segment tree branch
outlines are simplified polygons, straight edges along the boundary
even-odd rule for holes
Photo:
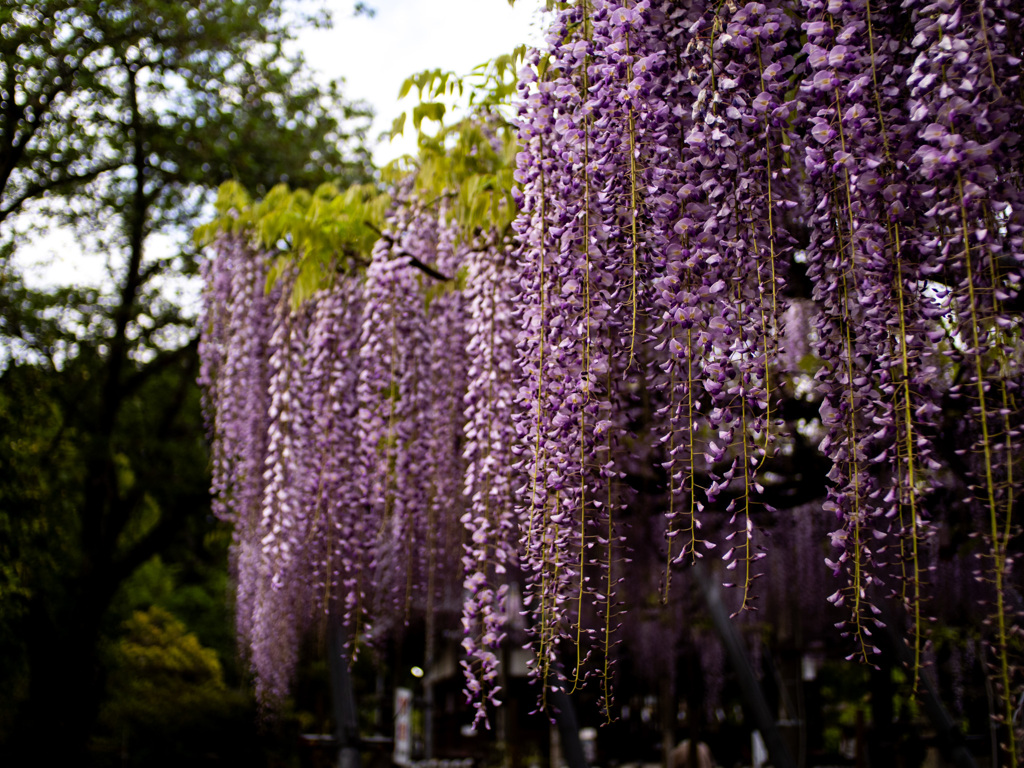
[[[199,338],[195,335],[187,344],[172,350],[168,350],[158,355],[144,367],[125,379],[122,388],[123,396],[127,397],[139,390],[147,381],[160,372],[169,368],[178,362],[195,355],[198,349]]]
[[[76,185],[92,181],[104,173],[120,168],[123,164],[119,162],[109,162],[94,168],[87,172],[62,176],[53,181],[42,183],[38,182],[28,185],[22,193],[0,208],[0,223],[20,210],[24,204],[41,196],[46,193],[56,191],[66,186]],[[2,185],[0,185],[0,194],[2,194]]]
[[[409,265],[415,267],[434,279],[441,281],[451,281],[455,278],[447,276],[422,262],[416,257],[404,251],[398,251],[397,256],[406,256],[409,260]]]
[[[394,255],[400,257],[405,257],[409,259],[408,265],[416,268],[433,278],[440,281],[451,281],[455,278],[443,274],[437,270],[423,262],[415,256],[404,250],[397,250]],[[389,235],[383,232],[369,222],[364,220],[363,224],[373,231],[382,239],[390,245],[396,245],[397,241]]]

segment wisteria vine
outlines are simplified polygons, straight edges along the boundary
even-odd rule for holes
[[[831,567],[846,580],[829,600],[848,607],[852,655],[874,658],[881,600],[893,592],[906,617],[916,676],[929,632],[927,540],[950,522],[928,502],[950,486],[970,495],[989,564],[976,574],[989,584],[995,680],[1003,692],[1003,722],[1011,725],[1020,672],[1010,633],[1022,606],[1013,584],[1014,501],[1021,412],[1014,399],[1020,374],[1021,184],[1021,37],[1019,17],[1007,4],[825,2],[733,3],[606,2],[581,0],[556,13],[547,52],[522,79],[519,181],[523,183],[520,250],[527,290],[521,374],[530,390],[517,417],[534,484],[521,510],[546,526],[532,567],[540,652],[561,640],[578,643],[583,611],[573,595],[591,593],[598,612],[609,598],[583,576],[584,567],[611,568],[612,558],[572,562],[591,517],[585,499],[618,488],[604,511],[651,501],[632,477],[637,462],[663,468],[668,560],[694,559],[721,545],[744,611],[758,596],[752,585],[761,574],[755,529],[777,527],[777,467],[803,436],[783,415],[810,374],[824,432],[818,448],[831,462],[823,511],[836,517]],[[575,405],[594,382],[584,360],[598,360],[613,372],[597,398],[606,411],[588,427]],[[610,447],[601,471],[618,484],[588,475],[585,449],[596,441]],[[649,439],[637,429],[636,409],[644,402],[657,405]],[[784,331],[787,347],[811,345],[807,371],[795,356],[778,354]],[[803,318],[803,340],[781,326],[786,316]],[[582,445],[584,460],[572,465],[563,457]],[[950,410],[964,412],[960,424],[948,423]],[[572,301],[577,282],[585,299]],[[1015,762],[1015,737],[1006,746]]]
[[[1024,268],[1022,21],[1011,0],[781,0],[751,3],[577,0],[554,11],[546,49],[527,56],[516,101],[515,232],[459,226],[448,202],[457,190],[430,201],[405,182],[362,272],[337,274],[299,310],[287,302],[288,276],[264,293],[269,256],[237,235],[224,235],[206,268],[207,294],[203,355],[218,514],[235,524],[240,630],[268,692],[282,693],[295,637],[265,637],[267,623],[288,611],[292,628],[317,609],[340,610],[358,638],[383,628],[381,618],[461,602],[468,692],[482,718],[495,702],[509,583],[521,579],[541,690],[577,688],[596,672],[606,707],[630,556],[628,526],[642,517],[661,517],[662,599],[672,597],[672,573],[715,553],[735,591],[737,613],[755,608],[768,551],[761,531],[790,531],[811,502],[798,490],[796,459],[809,446],[828,466],[816,520],[832,519],[828,565],[839,579],[828,601],[844,608],[850,656],[874,659],[882,613],[904,626],[918,674],[936,615],[933,539],[954,536],[957,563],[974,563],[987,608],[975,630],[990,650],[1010,763],[1019,759],[1012,703],[1021,690],[1018,516],[1022,477],[1022,280]],[[462,559],[464,597],[441,576]]]

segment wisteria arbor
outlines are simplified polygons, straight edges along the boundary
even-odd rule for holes
[[[1015,513],[1021,491],[1023,202],[1021,21],[1013,2],[814,0],[760,3],[578,0],[553,12],[546,51],[531,53],[518,77],[514,202],[506,197],[508,144],[492,120],[448,135],[451,164],[428,161],[395,185],[381,221],[358,190],[263,207],[227,199],[207,277],[204,359],[216,459],[214,493],[222,515],[235,523],[240,629],[265,692],[284,690],[298,634],[319,610],[341,613],[354,636],[372,636],[416,610],[462,600],[468,692],[481,708],[494,699],[508,582],[522,578],[540,695],[596,681],[606,695],[619,632],[633,603],[659,588],[667,603],[698,559],[722,561],[740,615],[790,584],[834,582],[828,602],[843,609],[846,652],[872,663],[882,621],[903,631],[916,676],[937,624],[982,642],[984,662],[998,691],[1003,750],[1011,766],[1020,755],[1020,535]],[[461,557],[465,583],[444,578]],[[817,486],[807,456],[825,463]]]

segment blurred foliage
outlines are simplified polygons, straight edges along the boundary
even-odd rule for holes
[[[268,288],[286,273],[295,274],[291,299],[296,306],[319,290],[332,285],[338,274],[355,274],[369,263],[374,243],[386,234],[386,217],[395,195],[415,194],[424,208],[442,211],[459,224],[461,240],[471,242],[482,233],[496,233],[499,238],[512,239],[511,225],[518,211],[512,194],[517,146],[509,109],[516,85],[516,71],[525,56],[525,47],[479,66],[468,77],[436,69],[418,73],[405,80],[398,98],[405,98],[415,89],[418,103],[394,122],[392,138],[403,133],[409,115],[417,137],[417,156],[396,159],[382,170],[383,189],[372,184],[352,185],[342,189],[332,184],[320,185],[314,192],[277,185],[260,200],[253,200],[242,184],[228,181],[220,187],[213,220],[197,228],[194,240],[199,246],[210,245],[221,232],[252,237],[260,247],[278,256],[268,278]],[[438,279],[459,277],[431,273]],[[449,124],[444,121],[452,114],[458,118]],[[430,272],[434,265],[418,265]]]
[[[368,107],[342,100],[340,80],[323,85],[313,80],[301,57],[287,54],[285,46],[301,19],[286,10],[303,4],[269,0],[32,0],[2,5],[0,15],[0,222],[34,202],[60,220],[95,227],[95,217],[133,206],[138,154],[142,152],[151,229],[190,224],[205,203],[205,193],[231,177],[262,195],[280,181],[311,188],[326,181],[352,182],[370,177],[370,157],[362,142],[369,119]]]
[[[124,623],[125,635],[115,644],[112,655],[113,668],[110,680],[110,695],[104,710],[104,718],[151,728],[182,717],[203,718],[206,709],[224,707],[227,690],[216,652],[201,645],[196,635],[165,609],[153,605],[148,611],[137,611]]]
[[[90,609],[101,612],[88,623],[100,627],[104,620],[117,626],[124,614],[108,616],[109,603],[120,584],[157,551],[171,554],[196,550],[208,530],[207,459],[193,357],[188,350],[162,350],[144,332],[135,339],[134,351],[150,362],[131,364],[113,433],[104,436],[99,424],[109,349],[103,335],[110,300],[94,289],[67,288],[44,291],[29,290],[9,268],[0,269],[0,333],[10,356],[0,372],[0,577],[0,686],[8,695],[0,696],[0,743],[11,731],[14,713],[29,693],[38,648],[61,644],[61,636],[39,637],[47,626],[72,631]],[[100,452],[109,453],[109,480],[118,493],[110,502],[99,540],[90,537],[96,508],[87,504],[92,463]],[[216,555],[223,561],[224,547]]]
[[[209,513],[206,447],[198,387],[194,307],[180,290],[197,269],[195,248],[152,248],[154,233],[182,243],[221,183],[232,179],[261,196],[283,181],[312,188],[325,183],[368,183],[375,175],[363,140],[370,116],[367,107],[344,100],[340,82],[320,84],[288,44],[300,25],[328,23],[319,0],[24,0],[0,5],[0,760],[0,764],[82,762],[109,675],[125,669],[124,657],[102,653],[133,611],[159,606],[181,619],[207,648],[234,659],[225,562],[228,540]],[[84,250],[108,259],[107,285],[32,288],[19,273],[23,232],[57,223],[71,227]],[[232,683],[245,678],[232,663],[220,672]],[[173,625],[152,619],[171,643]],[[252,710],[243,713],[250,737]]]
[[[425,201],[454,196],[453,216],[466,234],[493,228],[507,234],[518,211],[512,196],[517,148],[516,133],[511,117],[511,101],[517,86],[517,73],[526,55],[525,45],[478,66],[468,76],[438,69],[426,70],[411,76],[401,86],[399,98],[403,99],[415,89],[418,103],[394,120],[391,138],[403,134],[410,115],[417,135],[417,158],[403,157],[384,167],[384,180],[397,184],[412,175],[416,190]],[[447,125],[444,119],[453,114],[457,119]],[[432,133],[425,119],[437,124]]]
[[[100,714],[98,733],[93,739],[92,762],[97,765],[166,766],[236,763],[254,765],[266,764],[268,750],[280,750],[283,744],[274,744],[274,734],[259,732],[258,718],[251,696],[225,679],[218,652],[202,644],[201,639],[171,612],[154,605],[145,611],[136,611],[121,625],[120,636],[109,642],[106,655],[110,671],[108,694]],[[287,742],[294,742],[294,734],[286,729],[282,734]],[[166,568],[156,564],[155,572]]]
[[[275,186],[262,200],[254,201],[240,184],[228,182],[221,186],[215,206],[218,218],[196,229],[195,239],[199,245],[208,245],[222,232],[253,235],[262,249],[278,254],[278,258],[268,279],[268,289],[286,270],[297,269],[292,298],[297,305],[323,287],[331,285],[337,272],[356,272],[368,263],[370,251],[379,236],[391,197],[371,185],[353,185],[342,191],[330,184],[321,185],[312,193],[304,189],[291,190],[284,185]]]

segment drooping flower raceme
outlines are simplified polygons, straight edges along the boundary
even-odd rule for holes
[[[1021,477],[1011,458],[1019,449],[1021,227],[1019,16],[1005,4],[883,3],[860,0],[692,4],[582,1],[554,14],[548,57],[523,73],[520,101],[520,282],[523,332],[520,343],[521,518],[529,528],[527,557],[542,672],[547,680],[560,642],[575,642],[588,558],[575,559],[591,516],[587,501],[619,482],[606,511],[624,503],[651,503],[650,492],[631,497],[643,465],[662,469],[669,560],[692,560],[721,545],[746,609],[760,565],[754,530],[775,524],[780,468],[809,430],[784,418],[813,365],[812,397],[820,401],[821,452],[831,461],[823,512],[835,520],[829,566],[846,580],[830,600],[850,610],[851,653],[870,658],[880,601],[892,593],[903,606],[918,665],[927,632],[928,557],[939,492],[971,493],[990,553],[984,573],[995,609],[989,638],[999,659],[997,682],[1005,692],[1016,686],[1007,643],[1014,493]],[[610,373],[597,399],[604,411],[589,424],[580,416],[580,395],[594,399],[591,360]],[[597,436],[611,436],[598,473],[585,471]],[[942,402],[961,403],[967,418],[951,430]]]
[[[775,591],[818,550],[800,538],[776,564],[764,560],[764,531],[827,530],[827,566],[839,579],[829,600],[846,611],[850,655],[873,656],[878,618],[889,596],[921,664],[934,600],[936,532],[953,528],[979,533],[986,555],[955,546],[956,568],[977,568],[991,613],[985,626],[1007,723],[1020,672],[1012,653],[1014,502],[1021,492],[1021,372],[1022,191],[1021,19],[1010,1],[777,0],[751,3],[579,0],[553,13],[546,51],[527,56],[515,104],[519,143],[513,247],[496,231],[460,231],[446,207],[401,188],[364,275],[343,277],[299,312],[261,288],[266,262],[229,237],[206,269],[208,305],[203,348],[218,513],[236,523],[242,634],[260,644],[261,623],[292,606],[311,612],[342,602],[350,625],[384,630],[416,608],[443,605],[459,589],[436,576],[461,556],[467,681],[481,717],[495,697],[507,585],[520,570],[541,689],[578,687],[596,666],[606,686],[626,596],[627,537],[656,532],[663,599],[672,600],[671,572],[715,553],[725,561],[737,611],[755,608],[759,576]],[[822,464],[822,478],[808,478],[808,456]]]

